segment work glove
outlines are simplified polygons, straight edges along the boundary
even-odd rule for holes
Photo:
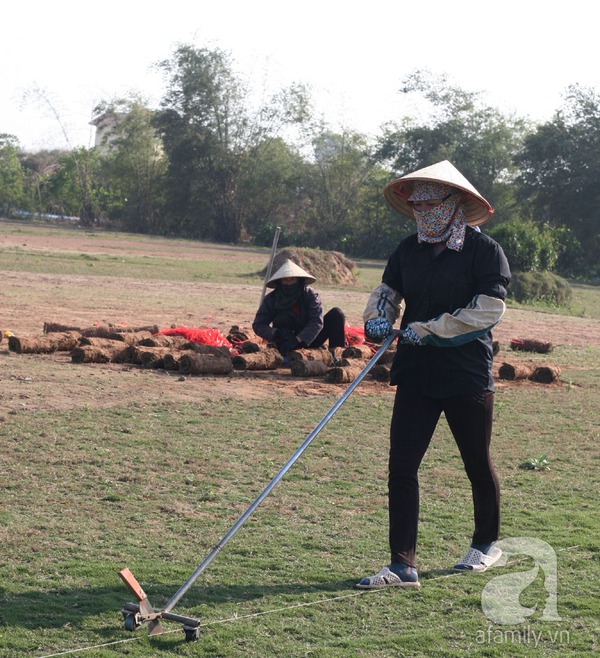
[[[398,344],[404,344],[420,346],[424,344],[416,333],[409,327],[398,332]]]
[[[277,345],[279,351],[283,356],[294,350],[299,349],[300,345],[295,336],[283,341]]]
[[[381,343],[392,331],[392,326],[386,318],[380,317],[368,320],[365,324],[364,329],[365,335],[367,339],[375,343]]]
[[[295,337],[295,334],[292,328],[275,328],[273,332],[273,341],[278,343],[280,342],[284,342],[291,339]]]

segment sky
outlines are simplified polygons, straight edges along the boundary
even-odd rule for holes
[[[104,0],[94,3],[83,0],[21,0],[3,5],[0,44],[0,133],[15,135],[24,150],[93,146],[94,129],[89,125],[95,105],[134,93],[156,106],[164,90],[164,80],[154,65],[170,57],[179,43],[228,51],[237,72],[261,95],[297,82],[310,86],[316,108],[333,127],[342,126],[375,136],[383,123],[411,115],[418,119],[422,108],[398,92],[404,77],[417,69],[448,77],[448,82],[467,91],[480,93],[485,101],[497,109],[539,122],[549,121],[561,105],[567,85],[578,84],[600,90],[596,25],[590,13],[590,0],[574,0],[559,4],[541,0],[422,0],[415,2],[377,0],[361,3],[336,0],[304,0],[298,3],[281,0],[170,0],[164,4],[137,0]]]

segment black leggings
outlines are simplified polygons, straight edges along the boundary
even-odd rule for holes
[[[329,310],[323,317],[323,328],[312,343],[307,347],[316,348],[320,347],[328,340],[329,348],[334,348],[345,347],[345,316],[340,308],[335,307]]]
[[[459,449],[467,475],[471,484],[474,509],[474,530],[472,544],[488,544],[498,539],[500,518],[499,513],[500,492],[498,479],[489,454],[493,415],[493,392],[486,391],[470,396],[459,396],[439,399],[421,395],[409,387],[397,388],[390,432],[389,474],[388,486],[389,500],[389,538],[392,562],[402,562],[414,567],[418,532],[419,496],[418,469],[428,447],[438,421],[443,412]],[[457,513],[462,513],[464,507],[461,501],[456,501]]]

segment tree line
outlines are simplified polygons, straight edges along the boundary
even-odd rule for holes
[[[596,90],[572,84],[565,92],[564,103],[547,123],[536,124],[486,105],[481,95],[451,85],[445,77],[416,70],[402,81],[399,93],[419,97],[429,110],[426,121],[407,116],[386,123],[374,138],[348,128],[333,129],[317,114],[306,86],[294,85],[257,104],[243,79],[236,75],[229,52],[180,44],[161,66],[167,86],[159,107],[151,109],[139,96],[107,102],[95,107],[95,114],[114,118],[114,128],[100,148],[23,152],[15,135],[0,134],[0,214],[8,218],[22,212],[77,216],[82,226],[105,225],[120,230],[191,238],[224,243],[270,245],[277,225],[281,228],[279,246],[301,246],[340,251],[351,257],[383,259],[415,225],[387,207],[382,195],[383,186],[394,177],[445,159],[450,160],[496,208],[493,220],[483,228],[504,246],[514,271],[546,271],[592,280],[599,276],[600,98]]]

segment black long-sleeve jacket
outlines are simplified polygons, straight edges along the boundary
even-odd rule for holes
[[[264,298],[255,316],[252,327],[253,331],[259,336],[267,341],[273,341],[275,328],[291,328],[299,340],[306,345],[310,345],[318,335],[323,327],[323,307],[319,293],[308,285],[304,290],[300,302],[300,307],[292,326],[289,325],[289,313],[284,317],[279,318],[276,311],[275,304],[274,291],[267,294]]]
[[[435,257],[433,244],[419,243],[416,235],[410,236],[401,242],[389,259],[379,287],[372,293],[363,317],[365,321],[374,317],[386,317],[392,324],[402,314],[401,329],[410,326],[424,344],[418,346],[399,344],[391,372],[391,383],[417,386],[423,394],[438,397],[473,394],[485,390],[494,390],[492,371],[493,358],[491,329],[500,321],[505,310],[504,300],[510,279],[509,266],[501,246],[488,236],[467,227],[464,248],[460,251],[445,249]]]

